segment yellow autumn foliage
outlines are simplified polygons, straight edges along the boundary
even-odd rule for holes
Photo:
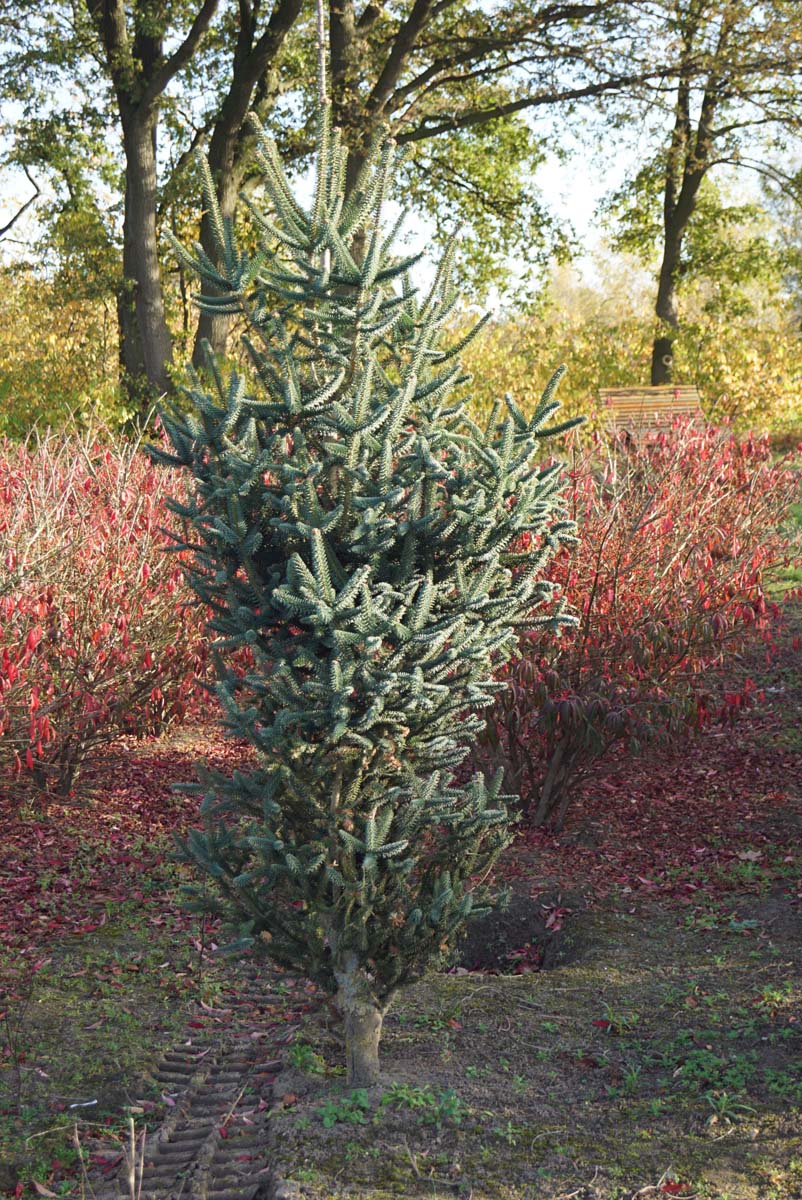
[[[531,412],[554,370],[563,362],[568,369],[559,390],[565,416],[586,415],[586,433],[598,427],[602,417],[596,398],[601,387],[647,385],[654,325],[648,317],[648,295],[614,277],[602,293],[558,280],[554,295],[537,313],[494,318],[462,355],[464,367],[474,375],[468,392],[474,414],[487,416],[494,401],[509,390],[526,412]],[[0,434],[22,439],[35,423],[60,427],[72,413],[119,427],[131,416],[122,405],[118,380],[117,324],[113,298],[65,298],[63,288],[28,272],[0,270]],[[706,414],[714,421],[731,418],[736,428],[766,430],[789,438],[802,436],[802,338],[791,314],[772,307],[759,320],[743,318],[725,320],[698,309],[687,318],[676,344],[676,379],[698,386]],[[183,338],[176,318],[177,364],[190,354],[188,335]]]
[[[0,278],[0,434],[16,439],[24,438],[35,423],[60,428],[72,411],[80,422],[84,415],[119,425],[126,417],[119,400],[116,314],[112,302],[95,299],[70,299],[50,281],[29,274],[5,269]]]
[[[463,363],[473,376],[470,392],[473,412],[487,416],[494,401],[508,391],[529,414],[553,372],[563,362],[568,368],[559,392],[565,416],[583,415],[588,418],[587,433],[597,427],[601,416],[597,401],[599,388],[649,385],[653,322],[628,314],[609,322],[602,315],[560,311],[552,307],[540,314],[491,321],[464,353]],[[727,322],[701,317],[685,325],[675,345],[676,382],[697,385],[705,413],[715,423],[730,418],[735,428],[802,436],[802,338],[790,318],[759,324],[745,319]]]

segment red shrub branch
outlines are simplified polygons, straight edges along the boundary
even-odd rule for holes
[[[778,610],[767,598],[764,586],[771,573],[789,560],[790,546],[778,529],[799,492],[799,480],[786,461],[773,464],[768,438],[738,439],[729,432],[677,422],[670,432],[649,435],[638,444],[624,439],[576,453],[570,475],[571,502],[581,539],[578,549],[555,558],[549,572],[579,616],[579,625],[556,642],[537,629],[521,637],[521,658],[504,669],[510,685],[491,711],[483,749],[506,766],[508,789],[521,794],[533,824],[562,823],[573,780],[616,741],[636,752],[645,743],[685,734],[718,717],[729,717],[750,700],[750,690],[718,700],[709,673],[751,636],[768,637]]]
[[[206,670],[205,614],[196,608],[183,581],[179,556],[162,553],[171,540],[159,528],[177,523],[164,506],[167,473],[151,464],[135,443],[108,444],[104,430],[73,437],[33,434],[23,446],[0,440],[0,630],[0,772],[3,788],[32,786],[69,791],[86,756],[94,746],[122,735],[156,733],[183,715],[196,690],[195,676]]]

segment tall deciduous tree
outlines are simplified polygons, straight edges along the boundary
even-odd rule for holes
[[[796,0],[771,0],[757,5],[748,0],[661,0],[643,7],[639,25],[667,49],[666,79],[657,90],[648,86],[639,94],[651,114],[661,117],[664,144],[618,199],[628,209],[624,243],[642,247],[650,242],[650,226],[657,201],[661,207],[658,239],[660,258],[655,310],[659,325],[652,348],[651,383],[656,386],[672,381],[673,343],[680,324],[680,283],[689,265],[684,254],[690,229],[707,196],[708,207],[713,194],[704,187],[712,172],[723,167],[759,173],[800,198],[798,182],[783,173],[783,161],[789,142],[802,132],[802,21]]]
[[[168,387],[171,351],[157,243],[159,200],[178,191],[192,148],[205,144],[222,214],[233,215],[245,175],[249,137],[242,121],[252,107],[275,133],[284,155],[301,165],[313,143],[313,103],[304,82],[313,48],[311,8],[306,0],[176,0],[59,0],[43,10],[36,0],[0,0],[0,28],[9,52],[0,71],[1,90],[21,108],[8,161],[52,169],[61,183],[80,161],[84,180],[103,178],[107,213],[116,209],[110,179],[117,162],[124,208],[120,313],[124,362],[129,379],[143,378],[158,392]],[[361,0],[329,0],[330,56],[334,116],[348,149],[347,186],[352,187],[372,136],[385,123],[410,150],[408,170],[424,172],[455,209],[483,217],[502,251],[528,235],[541,215],[524,175],[538,145],[521,115],[538,107],[576,103],[660,73],[661,65],[633,64],[618,53],[626,41],[625,0],[500,1],[491,7],[476,0]],[[226,316],[207,313],[202,317],[195,357],[205,336],[218,350],[225,344]],[[208,215],[201,221],[200,244],[215,255]],[[417,188],[417,199],[432,204],[432,188]],[[426,153],[436,141],[449,153]],[[499,138],[478,133],[496,125]]]
[[[203,0],[181,40],[171,54],[164,52],[169,16],[165,5],[144,2],[127,8],[123,0],[86,0],[86,8],[96,36],[95,50],[113,89],[125,158],[125,183],[123,236],[123,279],[119,300],[122,364],[129,387],[136,387],[143,377],[151,387],[163,393],[170,388],[168,369],[172,353],[171,340],[165,316],[156,227],[157,193],[157,137],[160,103],[169,84],[193,56],[210,25],[220,0]]]

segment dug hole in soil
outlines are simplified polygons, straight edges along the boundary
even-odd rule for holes
[[[559,964],[569,962],[576,953],[575,936],[572,928],[573,920],[584,908],[583,898],[577,893],[546,893],[534,898],[524,893],[516,892],[492,911],[469,921],[457,947],[456,969],[491,974],[520,974],[535,970],[551,970]]]

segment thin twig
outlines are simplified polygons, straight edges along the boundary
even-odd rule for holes
[[[316,0],[317,36],[318,48],[318,97],[321,108],[325,106],[327,101],[326,88],[325,34],[325,24],[323,0]]]
[[[578,1198],[584,1196],[589,1188],[592,1188],[599,1173],[599,1168],[597,1165],[590,1183],[582,1185],[581,1187],[570,1193],[561,1195],[558,1200],[578,1200]]]

